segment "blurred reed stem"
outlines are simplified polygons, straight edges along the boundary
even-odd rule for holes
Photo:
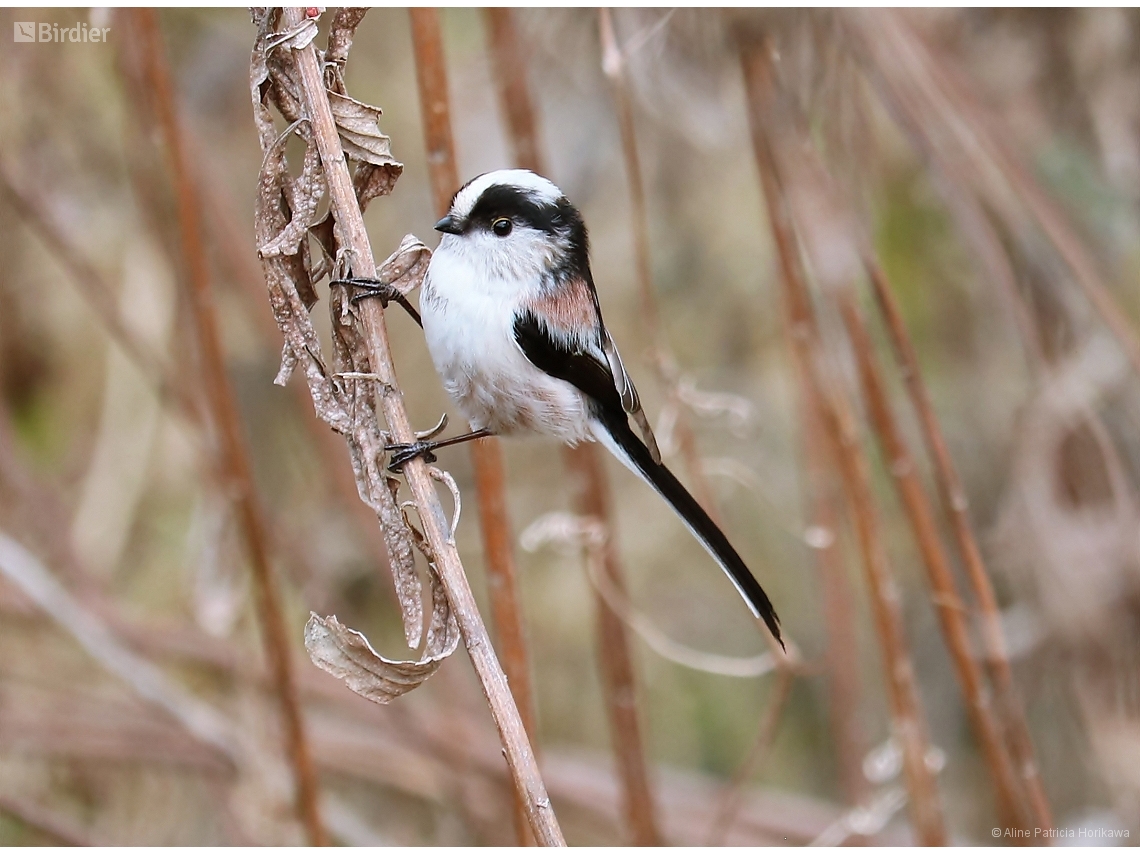
[[[871,791],[863,771],[863,759],[869,748],[860,720],[861,672],[856,627],[855,600],[842,543],[844,505],[841,485],[837,484],[835,474],[838,464],[829,445],[819,400],[805,364],[793,356],[794,381],[798,390],[798,409],[802,431],[802,449],[806,498],[805,508],[809,529],[802,534],[816,557],[821,584],[822,611],[827,633],[825,665],[829,687],[828,714],[835,750],[840,787],[849,806],[863,805]],[[782,315],[785,344],[794,356],[796,328],[789,301],[784,299]]]
[[[543,845],[565,845],[516,704],[487,633],[454,543],[449,540],[449,525],[425,462],[419,458],[409,461],[402,471],[414,500],[428,546],[500,735],[504,754],[536,840]],[[301,49],[291,49],[299,74],[304,104],[328,183],[331,208],[345,249],[352,253],[355,275],[375,278],[377,268],[330,107],[315,47],[311,42]],[[377,376],[377,401],[393,440],[404,444],[415,440],[415,433],[405,409],[396,376],[382,308],[378,300],[366,300],[359,304],[370,367]],[[303,22],[305,10],[287,7],[282,13],[286,29],[295,29]]]
[[[979,661],[973,655],[967,613],[959,595],[952,568],[928,498],[907,443],[891,409],[886,388],[855,290],[855,279],[861,272],[858,257],[845,255],[846,248],[863,244],[861,234],[813,147],[804,118],[794,108],[788,92],[773,93],[767,115],[768,127],[778,126],[781,131],[767,136],[777,174],[794,199],[812,199],[813,205],[795,210],[804,244],[810,249],[818,270],[823,270],[830,260],[823,254],[832,251],[845,266],[820,275],[823,295],[836,301],[849,337],[870,422],[922,556],[938,620],[966,705],[966,709],[996,790],[1000,816],[1007,827],[1031,829],[1029,811],[993,708],[989,687]],[[775,88],[780,85],[768,51],[763,49],[769,85]],[[879,270],[868,248],[862,253],[868,267]],[[909,366],[912,380],[919,377],[916,364]],[[847,232],[846,238],[836,239],[836,228]]]
[[[468,444],[473,464],[493,621],[500,644],[503,666],[525,728],[533,743],[537,745],[538,730],[531,671],[517,577],[517,565],[507,504],[504,464],[500,442],[495,438],[486,438]],[[412,27],[413,46],[431,184],[437,217],[447,215],[452,196],[460,186],[452,132],[445,60],[437,10],[411,9],[409,13]],[[519,845],[533,845],[523,804],[517,793],[515,799],[515,821]]]
[[[999,813],[1007,827],[1031,829],[1032,825],[1015,770],[1002,738],[1002,731],[994,716],[990,693],[977,659],[973,657],[966,609],[960,598],[951,567],[913,458],[890,407],[885,386],[865,321],[855,301],[853,287],[839,296],[839,305],[855,356],[865,401],[886,467],[890,473],[910,522],[926,568],[933,602],[960,686],[966,701],[966,709],[980,744],[998,796]]]
[[[801,375],[808,378],[811,397],[819,401],[826,430],[841,472],[862,556],[881,649],[894,735],[901,745],[911,816],[921,845],[945,845],[947,838],[937,781],[926,761],[929,748],[928,730],[904,633],[898,587],[883,543],[867,460],[852,405],[838,384],[830,381],[811,302],[811,296],[799,256],[791,209],[778,175],[768,135],[774,120],[772,107],[777,96],[769,56],[770,46],[743,32],[737,32],[754,152],[782,274],[780,278],[792,323],[793,357],[802,364]]]
[[[599,27],[603,70],[612,87],[622,144],[622,151],[629,191],[630,209],[638,290],[644,319],[653,349],[653,365],[660,381],[677,412],[676,433],[681,455],[692,484],[695,497],[718,526],[723,527],[721,515],[712,489],[705,474],[687,406],[680,398],[676,363],[662,327],[653,283],[647,205],[636,138],[633,108],[624,68],[625,61],[615,33],[610,9],[604,7],[599,10]]]
[[[934,61],[915,34],[894,15],[852,15],[857,45],[880,95],[914,143],[948,176],[950,185],[964,198],[957,206],[973,216],[989,251],[983,253],[1012,302],[1033,367],[1044,358],[1039,336],[1022,303],[1010,265],[979,206],[973,172],[989,164],[969,164],[971,156],[978,160],[977,145],[954,146],[955,134],[948,129],[965,122],[972,141],[980,142],[1008,181],[1015,186],[1065,258],[1138,370],[1134,335],[1110,295],[1098,281],[1091,261],[1065,221],[1011,154],[991,134],[961,85],[937,91],[931,65]],[[1000,608],[969,517],[968,499],[952,460],[919,368],[917,355],[897,301],[879,263],[865,255],[865,266],[913,407],[917,412],[926,449],[931,459],[943,510],[950,522],[980,614],[981,634],[1013,760],[1024,784],[1035,827],[1053,828],[1052,808],[1042,782],[1024,710],[1015,685],[1001,623]],[[883,41],[867,31],[868,26],[898,43],[898,49],[885,57]],[[947,116],[947,101],[957,109]]]
[[[257,604],[266,650],[284,723],[287,749],[295,780],[297,810],[312,845],[325,845],[328,841],[319,813],[319,787],[296,690],[289,644],[277,581],[272,564],[267,526],[255,490],[251,465],[234,394],[227,374],[218,328],[217,315],[199,217],[201,209],[198,188],[186,159],[178,110],[156,12],[150,9],[139,9],[129,13],[139,39],[146,77],[154,95],[154,105],[167,149],[176,195],[184,266],[183,271],[189,290],[200,364],[220,458],[220,473],[234,494],[254,576]]]
[[[661,845],[662,840],[656,817],[651,779],[645,758],[637,698],[639,693],[627,628],[600,593],[595,591],[598,655],[618,773],[622,786],[623,810],[631,843],[642,846]],[[538,134],[538,124],[529,89],[526,63],[511,8],[486,8],[484,12],[492,70],[501,111],[515,165],[547,176]],[[572,488],[575,511],[581,516],[594,520],[605,529],[602,568],[610,583],[623,594],[626,590],[625,576],[618,553],[611,499],[602,457],[596,445],[586,444],[563,448],[563,458]]]

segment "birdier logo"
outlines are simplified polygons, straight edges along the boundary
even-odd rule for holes
[[[71,27],[45,22],[14,22],[14,34],[13,38],[15,42],[86,43],[106,43],[111,27],[95,27],[78,21]]]

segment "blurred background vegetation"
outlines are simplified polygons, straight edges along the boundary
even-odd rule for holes
[[[212,704],[260,747],[248,767],[234,769],[95,660],[6,577],[0,586],[0,844],[60,840],[114,844],[300,843],[274,703],[266,691],[248,570],[230,499],[209,474],[201,432],[160,397],[90,308],[83,285],[9,194],[0,197],[0,529],[37,555],[80,604],[183,687]],[[833,173],[851,193],[901,303],[997,590],[1017,682],[1057,826],[1140,830],[1140,585],[1140,388],[1055,246],[1038,228],[989,212],[1045,359],[1029,354],[1009,303],[951,205],[955,181],[912,144],[834,13],[783,11],[751,19],[775,40],[783,70]],[[713,10],[616,10],[634,107],[660,317],[681,372],[699,391],[724,395],[692,414],[729,535],[769,593],[808,668],[794,680],[770,749],[748,781],[730,843],[810,843],[850,814],[838,771],[823,658],[828,638],[806,508],[796,384],[783,327],[779,271],[753,155],[732,20]],[[206,229],[225,349],[268,518],[330,830],[339,843],[464,844],[512,842],[509,799],[493,728],[462,648],[427,684],[388,707],[369,706],[316,670],[304,654],[301,631],[309,611],[335,615],[393,656],[405,645],[398,611],[376,537],[336,487],[304,397],[273,385],[281,344],[259,284],[251,215],[261,157],[249,103],[248,64],[255,33],[245,9],[162,11],[161,26],[209,209]],[[106,10],[2,10],[2,34],[20,20],[111,27],[109,44],[0,44],[0,152],[5,170],[110,289],[124,325],[168,359],[191,396],[198,387],[166,164],[124,81],[120,19]],[[1140,318],[1140,18],[1128,10],[978,10],[906,12],[907,24],[963,77],[1003,142],[1060,206],[1127,317]],[[595,11],[517,10],[550,176],[585,214],[602,310],[655,423],[667,400],[648,355],[651,342],[638,301],[627,182],[612,91],[603,72]],[[578,552],[546,547],[518,551],[547,785],[570,843],[624,841],[595,648],[594,601]],[[643,731],[666,841],[708,841],[726,785],[747,753],[774,692],[775,676],[741,679],[702,673],[662,659],[635,640]],[[664,505],[616,464],[609,469],[631,602],[673,638],[705,651],[751,657],[767,648],[736,592]],[[1001,819],[938,626],[917,549],[880,458],[873,452],[875,486],[932,741],[944,758],[938,778],[952,840],[983,843]],[[411,232],[434,245],[432,204],[406,9],[374,9],[361,24],[345,75],[350,94],[385,111],[382,126],[405,170],[393,193],[370,206],[365,216],[378,257]],[[465,178],[511,164],[478,9],[442,11],[459,173]],[[867,758],[865,805],[899,785],[881,666],[857,551],[844,539],[858,639],[857,724]],[[505,444],[514,533],[569,505],[561,459],[550,442],[526,438]],[[449,407],[416,326],[394,313],[388,322],[412,420],[426,429]],[[1051,427],[1045,391],[1063,368],[1095,416],[1095,428]],[[459,527],[459,548],[481,603],[485,589],[478,529],[470,509]],[[906,810],[880,802],[863,833],[896,843],[910,839]],[[474,503],[468,454],[450,449],[440,459]],[[847,367],[840,324],[820,307],[829,349]],[[891,394],[914,448],[922,445],[898,380]]]

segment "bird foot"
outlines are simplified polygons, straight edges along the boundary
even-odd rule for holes
[[[346,278],[333,280],[329,284],[334,285],[350,286],[361,290],[350,295],[350,302],[354,304],[363,299],[374,297],[380,299],[382,306],[387,307],[390,301],[396,300],[403,295],[391,284],[378,279],[355,277]]]
[[[403,467],[414,458],[421,457],[428,463],[434,463],[437,459],[432,450],[438,445],[429,441],[418,441],[411,443],[386,445],[385,450],[392,453],[388,466],[389,470],[393,472],[402,472]]]

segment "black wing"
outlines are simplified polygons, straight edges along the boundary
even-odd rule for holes
[[[650,451],[632,430],[610,367],[604,353],[596,356],[586,348],[553,334],[532,312],[526,311],[517,316],[514,325],[515,339],[525,356],[539,369],[550,375],[570,383],[583,392],[589,400],[593,415],[605,428],[630,465],[650,483],[671,506],[722,567],[756,615],[763,619],[777,641],[783,646],[778,618],[768,597],[726,537],[695,499],[680,482]]]
[[[589,349],[556,335],[530,310],[521,312],[515,319],[514,328],[515,340],[529,361],[545,373],[568,382],[586,394],[597,417],[604,410],[624,416],[622,401],[608,362],[591,353]]]

